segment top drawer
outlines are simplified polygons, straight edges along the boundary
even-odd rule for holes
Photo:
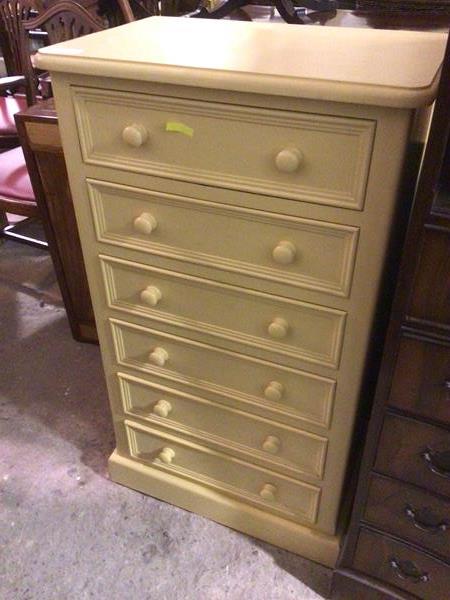
[[[374,121],[235,106],[146,95],[74,87],[74,100],[83,157],[86,163],[163,176],[188,181],[205,183],[233,189],[252,191],[291,199],[362,210],[375,128]]]

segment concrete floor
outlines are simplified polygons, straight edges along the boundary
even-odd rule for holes
[[[101,600],[258,600],[319,599],[329,592],[330,570],[172,506],[110,482],[105,465],[114,443],[98,347],[77,343],[72,339],[48,254],[13,242],[0,242],[0,600],[80,600],[93,598]]]

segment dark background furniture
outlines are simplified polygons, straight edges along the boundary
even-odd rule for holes
[[[53,99],[48,99],[16,115],[16,120],[21,142],[44,228],[73,336],[78,341],[97,342],[97,334],[75,217],[72,199],[68,183],[66,167],[59,134],[57,115],[54,106]]]
[[[352,516],[345,546],[333,580],[333,600],[386,600],[390,598],[420,598],[426,600],[448,600],[450,592],[450,202],[448,173],[450,168],[450,44],[446,53],[440,88],[403,252],[397,286],[364,454]]]

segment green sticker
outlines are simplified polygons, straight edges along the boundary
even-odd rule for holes
[[[176,132],[181,133],[189,137],[193,137],[194,133],[194,129],[180,122],[170,121],[169,120],[166,124],[166,131],[172,132]]]

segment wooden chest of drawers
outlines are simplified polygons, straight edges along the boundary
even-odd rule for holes
[[[324,38],[319,29],[284,26],[155,18],[43,50],[39,64],[51,70],[81,237],[95,309],[116,432],[117,448],[109,462],[112,479],[327,564],[333,565],[339,548],[338,514],[356,410],[403,161],[415,109],[432,100],[443,47],[442,35],[403,34],[331,30]],[[357,50],[369,44],[377,57],[397,42],[400,48],[398,68],[388,76],[375,67],[367,74]],[[318,63],[316,73],[309,72],[310,60],[288,63],[287,57],[325,53],[337,44],[350,60],[331,74],[327,60]],[[416,52],[420,48],[429,55],[427,66],[417,73]],[[286,45],[275,57],[266,50],[283,40]]]
[[[450,584],[450,364],[449,345],[450,263],[449,186],[445,183],[449,166],[443,159],[450,147],[450,86],[450,46],[447,46],[444,70],[419,180],[414,206],[403,252],[399,281],[394,301],[354,508],[346,545],[335,576],[333,599],[375,600],[391,598],[437,600],[449,598]]]

